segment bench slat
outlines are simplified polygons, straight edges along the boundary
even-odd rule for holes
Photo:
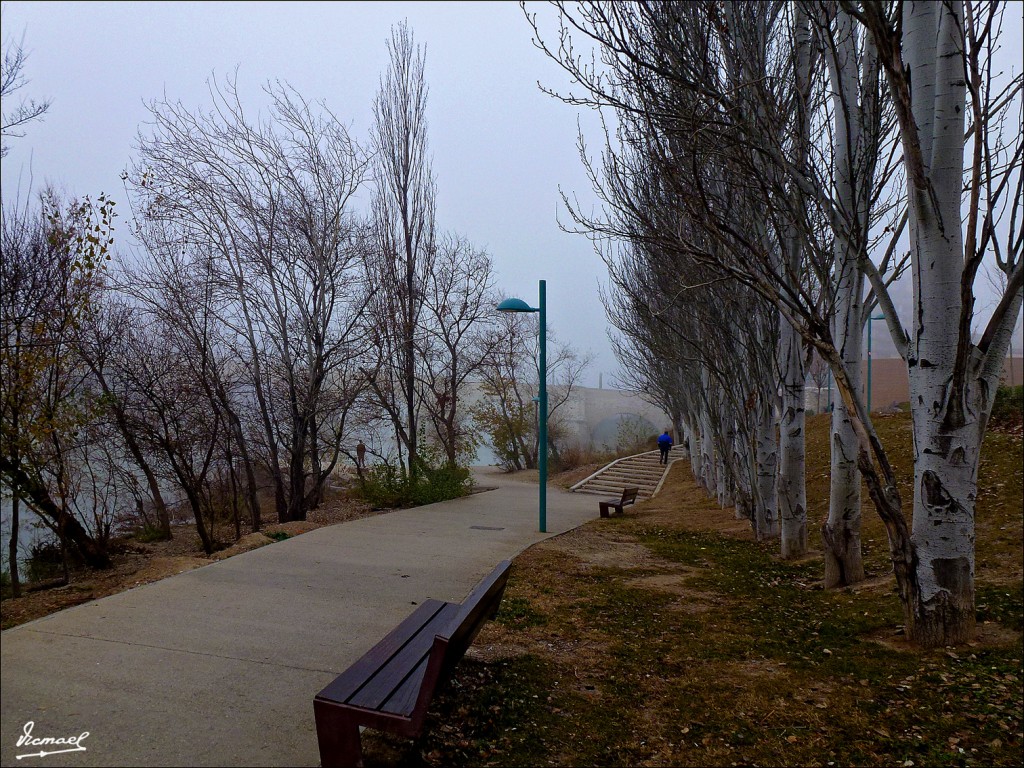
[[[413,713],[430,660],[430,653],[428,652],[413,671],[382,705],[382,711],[409,718]]]
[[[464,601],[449,635],[450,643],[447,650],[446,667],[452,667],[459,661],[473,641],[487,619],[495,613],[505,588],[511,567],[511,560],[504,560],[483,580],[477,585]]]
[[[385,702],[408,680],[413,677],[417,669],[421,666],[426,667],[421,662],[428,656],[432,648],[435,635],[448,633],[452,620],[460,606],[456,604],[446,603],[428,622],[418,629],[398,651],[392,655],[366,683],[348,699],[347,704],[373,710],[381,710]],[[415,682],[418,688],[423,676],[422,670]]]
[[[319,692],[317,698],[340,703],[348,701],[359,689],[370,675],[396,654],[409,640],[415,628],[423,626],[447,605],[444,601],[429,599],[424,602],[384,638],[334,680]]]

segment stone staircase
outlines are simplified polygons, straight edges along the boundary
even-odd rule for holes
[[[659,489],[668,467],[659,464],[659,451],[655,450],[616,460],[569,488],[573,492],[591,494],[609,498],[620,495],[624,488],[635,487],[639,489],[638,499],[642,500],[652,497]],[[685,449],[673,447],[669,455],[669,463],[686,456]]]

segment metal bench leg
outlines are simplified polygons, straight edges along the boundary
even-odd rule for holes
[[[346,714],[332,707],[314,702],[316,729],[322,768],[363,768],[359,726]]]
[[[609,507],[610,505],[606,502],[599,502],[600,508],[600,517],[605,518],[609,518]]]

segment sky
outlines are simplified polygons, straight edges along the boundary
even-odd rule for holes
[[[565,90],[566,76],[531,43],[532,31],[516,2],[73,2],[3,2],[3,42],[22,40],[29,56],[24,73],[30,81],[20,94],[53,102],[43,121],[28,125],[25,138],[12,138],[1,168],[4,199],[50,183],[74,196],[108,194],[125,216],[129,206],[119,174],[130,164],[135,138],[147,119],[146,101],[166,98],[196,110],[211,105],[207,81],[235,74],[246,106],[256,110],[263,102],[260,89],[269,79],[287,82],[311,102],[323,101],[359,141],[368,144],[373,100],[389,61],[386,45],[392,25],[407,19],[417,42],[426,47],[429,137],[437,186],[437,223],[440,231],[454,231],[491,253],[500,292],[537,304],[538,279],[546,279],[549,326],[559,339],[595,356],[582,384],[610,386],[616,370],[598,287],[608,282],[606,268],[586,238],[561,231],[560,224],[570,224],[559,190],[577,199],[588,214],[597,204],[576,149],[578,125],[591,140],[600,137],[598,115],[563,104],[542,92],[537,84]],[[1021,13],[1009,10],[1009,56],[1020,56]],[[874,355],[893,353],[883,322],[873,324]],[[980,308],[995,305],[979,277]],[[547,4],[530,3],[527,9],[551,17]],[[1019,326],[1013,348],[1018,356],[1023,345]]]
[[[247,108],[262,103],[261,87],[269,80],[286,81],[309,101],[323,101],[357,140],[368,144],[373,101],[389,59],[386,46],[392,26],[407,18],[416,41],[426,46],[429,139],[437,185],[437,223],[440,230],[458,232],[493,256],[499,290],[537,305],[539,279],[546,280],[549,327],[559,339],[596,356],[582,383],[608,386],[617,365],[609,344],[597,285],[606,279],[606,270],[587,238],[562,232],[558,222],[568,220],[558,189],[579,197],[590,211],[591,190],[576,149],[578,111],[542,93],[537,84],[563,85],[558,68],[531,44],[531,30],[517,3],[386,2],[76,3],[3,2],[3,41],[24,39],[28,85],[19,93],[53,102],[44,120],[27,126],[25,138],[12,138],[1,168],[4,197],[52,182],[73,196],[108,194],[124,217],[129,209],[120,174],[132,159],[135,139],[148,114],[144,103],[165,97],[195,109],[211,104],[207,81],[235,73]],[[585,112],[580,118],[596,130],[596,116]]]

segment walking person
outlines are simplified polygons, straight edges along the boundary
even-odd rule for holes
[[[366,447],[361,439],[357,444],[356,448],[357,468],[361,469],[365,468],[365,459]]]
[[[668,458],[669,452],[673,445],[673,440],[668,430],[665,430],[663,434],[658,439],[658,447],[660,451],[660,457],[659,464],[668,465]]]

